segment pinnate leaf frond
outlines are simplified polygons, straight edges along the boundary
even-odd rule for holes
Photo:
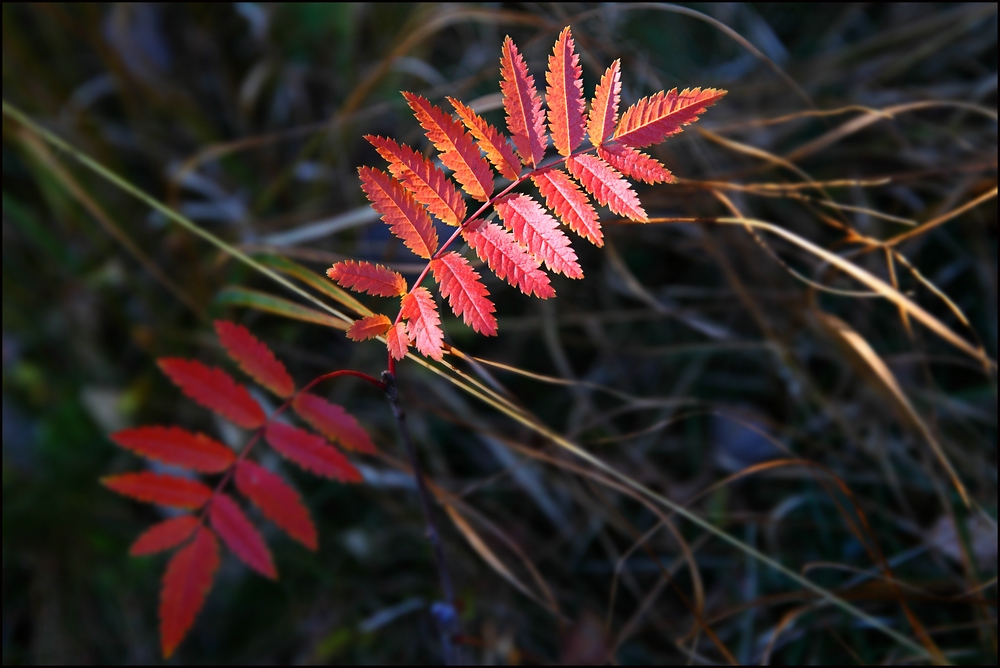
[[[529,74],[525,61],[511,38],[507,36],[502,47],[501,68],[502,80],[500,84],[503,97],[503,104],[506,112],[508,129],[511,134],[518,153],[523,164],[533,167],[537,166],[544,156],[547,140],[544,125],[544,116],[533,76]]]
[[[129,551],[131,557],[148,555],[171,549],[187,541],[201,523],[194,515],[183,515],[178,517],[168,519],[152,526],[140,535],[133,543]]]
[[[420,257],[427,259],[437,250],[438,238],[427,210],[414,199],[413,195],[397,181],[382,171],[367,167],[361,167],[358,172],[362,182],[362,187],[373,207],[390,227],[391,231],[413,252]]]
[[[148,472],[136,472],[104,477],[100,482],[110,489],[125,496],[144,502],[171,507],[194,509],[201,507],[211,498],[212,490],[201,482],[171,475]]]
[[[521,246],[511,233],[495,224],[481,221],[472,221],[463,232],[463,236],[477,254],[501,280],[505,280],[525,294],[545,299],[555,296],[555,292],[546,273],[539,269],[541,262]]]
[[[569,156],[582,140],[584,135],[584,108],[582,72],[569,26],[561,32],[548,61],[546,99],[549,108],[548,121],[554,145],[561,155]]]
[[[307,424],[330,440],[336,442],[344,449],[373,455],[377,452],[374,444],[367,433],[354,417],[339,405],[329,402],[314,394],[303,392],[296,397],[292,404],[295,411]]]
[[[386,340],[389,353],[394,360],[401,360],[406,356],[409,343],[405,323],[401,322],[397,322],[386,334]]]
[[[388,317],[382,314],[373,314],[360,319],[354,322],[348,329],[346,333],[349,338],[355,341],[362,341],[377,337],[386,333],[393,324]]]
[[[686,89],[679,93],[674,89],[666,93],[661,91],[652,96],[641,99],[624,112],[613,137],[620,143],[637,148],[641,148],[662,142],[665,138],[681,131],[682,127],[696,121],[699,115],[725,95],[728,91],[717,89],[696,89]]]
[[[169,658],[192,625],[213,583],[214,575],[220,563],[218,542],[211,530],[200,526],[193,541],[174,555],[168,565],[163,578],[159,611],[161,644],[164,658]]]
[[[639,222],[646,222],[648,218],[629,182],[625,180],[612,168],[599,158],[589,155],[578,155],[567,160],[567,167],[571,173],[598,202],[609,207],[612,212]]]
[[[487,201],[494,188],[493,173],[472,138],[463,128],[462,124],[438,107],[431,104],[427,99],[415,94],[404,92],[403,94],[428,138],[439,152],[442,163],[454,172],[455,178],[472,198],[481,201]]]
[[[493,314],[495,307],[487,297],[490,291],[480,282],[480,276],[460,254],[453,252],[449,252],[431,262],[431,267],[435,280],[439,283],[441,295],[447,298],[456,316],[463,318],[465,323],[481,334],[492,336],[497,334],[497,323]]]
[[[316,529],[299,494],[278,476],[259,465],[242,459],[236,466],[235,481],[237,489],[259,509],[262,513],[290,536],[314,552],[318,546]]]
[[[546,169],[532,176],[532,180],[545,200],[548,207],[577,234],[599,247],[603,245],[603,233],[599,222],[597,213],[586,194],[566,173],[558,169]]]
[[[321,437],[301,429],[278,422],[269,422],[265,428],[264,435],[265,439],[278,453],[312,473],[343,482],[360,482],[362,478],[359,472],[337,449],[330,445]]]
[[[672,183],[676,181],[672,173],[656,159],[630,147],[623,145],[613,144],[600,147],[596,153],[612,167],[624,175],[650,184],[661,183]]]
[[[160,368],[183,393],[193,400],[242,427],[252,429],[264,424],[266,417],[261,407],[251,396],[246,388],[220,369],[209,367],[197,361],[177,358],[164,358],[157,361]]]
[[[296,388],[284,365],[267,346],[255,337],[243,326],[228,321],[216,320],[214,326],[218,337],[232,359],[237,362],[241,369],[259,383],[278,396],[284,398],[290,397]]]
[[[515,238],[551,270],[565,275],[571,278],[583,278],[583,272],[577,261],[577,257],[570,244],[569,240],[559,227],[558,223],[541,205],[528,195],[516,193],[496,202],[495,209],[507,228],[513,232]]]
[[[248,566],[262,575],[271,579],[277,579],[277,574],[271,554],[260,534],[233,499],[222,493],[218,493],[213,498],[209,508],[209,517],[213,528],[229,549]]]
[[[449,225],[457,226],[464,220],[466,212],[465,202],[455,185],[442,170],[421,154],[407,146],[398,144],[391,139],[366,134],[365,139],[369,141],[389,164],[389,171],[405,188],[411,192],[416,200],[427,207],[430,213]]]
[[[440,320],[433,297],[425,287],[418,287],[403,297],[401,311],[403,318],[407,319],[407,332],[410,339],[421,354],[438,361],[442,359],[443,332],[440,327]]]
[[[609,67],[596,88],[588,119],[588,132],[591,143],[595,146],[601,146],[606,139],[612,134],[617,120],[621,89],[620,68],[620,60],[615,60]]]
[[[340,286],[360,292],[364,292],[376,296],[388,297],[404,295],[407,291],[407,284],[402,275],[384,266],[362,261],[347,260],[333,265],[327,272],[328,277],[337,282]]]
[[[508,142],[507,138],[472,109],[454,98],[448,97],[449,101],[463,123],[476,139],[481,150],[485,153],[487,158],[504,178],[516,180],[520,174],[521,164]]]
[[[110,435],[110,439],[120,446],[142,456],[168,464],[180,466],[204,473],[219,473],[227,469],[235,460],[235,455],[229,447],[201,433],[193,433],[177,427],[148,426],[123,430]]]

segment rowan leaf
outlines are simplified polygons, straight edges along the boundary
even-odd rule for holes
[[[265,428],[264,436],[267,441],[278,453],[312,473],[343,482],[360,482],[362,478],[360,473],[337,449],[330,445],[321,437],[306,431],[278,422],[269,422]]]
[[[141,534],[133,543],[129,551],[130,556],[144,556],[171,549],[185,542],[200,524],[199,519],[192,515],[183,515],[178,517],[171,518],[154,525]]]
[[[585,127],[582,72],[569,25],[561,31],[553,49],[553,54],[549,57],[546,75],[546,102],[549,108],[548,115],[548,122],[554,145],[559,153],[568,157],[583,139]]]
[[[180,466],[204,473],[219,473],[227,469],[235,460],[235,455],[229,447],[201,433],[193,433],[177,427],[148,426],[123,430],[110,435],[109,438],[119,446],[142,456],[168,464]]]
[[[547,141],[544,125],[544,116],[533,76],[529,74],[525,61],[511,38],[506,36],[502,47],[501,68],[502,81],[500,82],[504,108],[506,112],[508,129],[511,134],[518,153],[523,164],[536,167],[543,157],[546,149]]]
[[[347,260],[333,265],[327,272],[327,276],[343,287],[377,296],[387,297],[404,295],[407,291],[407,284],[402,275],[384,266],[362,261]]]
[[[102,477],[100,482],[113,491],[140,501],[164,506],[195,509],[205,504],[212,496],[212,489],[198,481],[170,475],[147,472],[134,472]]]
[[[516,194],[506,197],[495,204],[495,209],[507,228],[512,231],[516,239],[551,270],[565,275],[571,278],[583,278],[583,272],[577,261],[577,257],[570,244],[569,240],[559,227],[558,223],[541,205],[528,195]]]
[[[366,340],[383,335],[388,331],[392,324],[388,317],[382,314],[374,314],[365,317],[354,322],[347,330],[347,336],[355,341],[361,341]]]
[[[661,91],[652,96],[643,98],[627,109],[623,115],[614,135],[614,139],[623,144],[637,148],[641,148],[662,142],[665,138],[681,131],[682,127],[696,121],[697,117],[726,94],[724,89],[686,89],[679,93],[674,89],[666,93]]]
[[[621,84],[620,73],[620,60],[615,60],[607,70],[596,88],[588,119],[588,132],[591,143],[595,146],[601,146],[606,139],[612,134],[618,117],[618,110],[620,99]]]
[[[612,168],[599,158],[589,155],[577,155],[568,159],[566,164],[570,172],[597,201],[606,206],[613,212],[639,222],[646,222],[648,218],[629,182],[625,180]]]
[[[358,172],[362,182],[362,187],[373,207],[390,227],[391,232],[402,240],[407,247],[418,256],[427,259],[437,250],[438,238],[429,214],[399,182],[383,172],[369,167],[361,167]]]
[[[214,496],[209,508],[209,517],[213,528],[229,549],[248,566],[262,575],[271,579],[277,579],[277,574],[271,554],[260,534],[233,499],[221,492]]]
[[[170,560],[163,578],[159,611],[161,643],[164,658],[169,658],[189,630],[202,607],[213,582],[214,576],[220,562],[218,544],[212,530],[200,526],[193,541],[175,554]]]
[[[421,96],[405,92],[404,96],[428,138],[439,152],[442,163],[454,172],[454,177],[472,198],[481,201],[487,201],[494,188],[492,171],[470,135],[463,128],[461,124],[448,114]]]
[[[677,181],[672,173],[657,160],[635,149],[624,145],[614,144],[598,147],[597,154],[609,165],[624,175],[650,184],[661,183],[671,183]]]
[[[397,322],[386,334],[387,349],[394,360],[401,360],[406,356],[409,343],[404,322]]]
[[[178,358],[163,358],[157,361],[160,368],[183,393],[193,400],[242,427],[252,429],[261,426],[266,420],[265,414],[258,402],[253,399],[246,388],[220,369],[207,366],[197,361]]]
[[[545,200],[548,207],[577,234],[585,238],[598,247],[603,246],[603,233],[599,222],[597,213],[586,194],[566,173],[558,169],[549,169],[533,174],[532,180]]]
[[[440,362],[443,355],[442,349],[443,333],[440,327],[440,320],[433,297],[425,287],[417,287],[402,298],[401,315],[408,320],[407,331],[409,337],[419,352]]]
[[[413,194],[416,200],[427,207],[431,214],[435,215],[444,223],[455,226],[464,221],[466,210],[465,202],[455,185],[442,171],[423,155],[407,146],[398,144],[391,139],[366,134],[365,139],[369,141],[389,164],[389,171],[408,190]]]
[[[248,499],[270,520],[287,533],[291,537],[314,552],[318,546],[316,529],[299,494],[278,476],[259,465],[242,459],[236,466],[235,475],[235,484],[240,493]]]
[[[292,405],[297,414],[314,429],[332,441],[336,442],[345,449],[368,454],[375,454],[377,450],[369,435],[353,416],[342,407],[311,393],[303,392],[296,397]]]
[[[230,356],[245,373],[279,397],[286,398],[294,394],[295,386],[284,365],[265,344],[252,335],[245,327],[228,321],[217,320],[214,324],[217,335]]]
[[[474,221],[462,231],[463,236],[478,255],[500,279],[506,281],[526,294],[544,299],[555,296],[555,290],[551,287],[548,276],[538,268],[541,263],[518,243],[512,234],[495,224],[481,221]]]
[[[479,147],[483,151],[490,162],[500,173],[504,177],[513,181],[519,177],[521,169],[521,164],[506,137],[473,110],[458,100],[448,97],[449,101],[458,114],[459,118],[476,139]]]
[[[479,333],[489,336],[497,335],[497,322],[493,314],[495,307],[487,298],[489,291],[480,281],[480,276],[469,264],[465,258],[454,252],[450,252],[431,262],[431,268],[440,288],[441,295],[448,299],[455,315],[463,318],[465,323]]]

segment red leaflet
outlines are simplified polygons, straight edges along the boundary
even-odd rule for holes
[[[582,140],[584,133],[584,109],[582,73],[569,25],[561,32],[548,61],[546,101],[549,108],[548,115],[549,126],[554,144],[561,155],[569,156]]]
[[[260,406],[251,396],[245,387],[237,383],[225,372],[217,368],[211,368],[197,361],[177,358],[164,358],[157,361],[161,370],[190,398],[242,427],[250,429],[261,426],[265,421],[266,417]]]
[[[361,341],[369,339],[385,334],[392,325],[387,316],[380,314],[374,314],[365,317],[354,322],[348,329],[346,333],[348,337],[355,341]]]
[[[682,127],[696,121],[698,116],[726,94],[724,89],[686,89],[679,94],[675,88],[666,93],[662,91],[650,97],[642,98],[624,113],[613,137],[623,144],[640,148],[661,142],[667,137],[681,131]]]
[[[184,515],[163,521],[151,527],[138,537],[129,550],[130,556],[142,556],[156,553],[173,548],[187,540],[193,533],[200,523],[198,519],[191,515]]]
[[[309,432],[278,422],[269,422],[265,429],[265,438],[272,447],[282,455],[302,467],[316,474],[344,482],[360,482],[362,477],[355,467],[338,451],[327,443],[323,438]]]
[[[437,248],[438,238],[430,217],[427,212],[400,183],[383,172],[367,167],[360,167],[359,172],[363,189],[375,210],[382,215],[382,219],[389,225],[392,232],[403,241],[406,246],[418,256],[429,259]]]
[[[110,435],[111,440],[120,446],[143,456],[169,464],[180,466],[204,473],[218,473],[224,471],[236,459],[233,451],[221,443],[201,433],[192,433],[177,427],[148,426],[120,431]]]
[[[209,516],[213,527],[229,549],[251,568],[268,578],[277,579],[277,573],[270,553],[260,534],[244,514],[235,501],[223,493],[215,494],[209,509]]]
[[[377,450],[367,433],[352,415],[340,406],[327,401],[316,395],[303,392],[293,400],[293,407],[298,415],[314,429],[329,439],[338,443],[345,449],[368,454],[375,454]]]
[[[601,81],[595,90],[588,121],[588,131],[591,142],[594,146],[600,146],[603,142],[612,132],[617,120],[621,89],[620,70],[620,60],[615,60],[602,77]]]
[[[403,295],[407,292],[407,284],[404,278],[398,273],[386,267],[362,261],[347,260],[333,265],[327,272],[327,276],[343,287],[360,292],[366,292],[372,295],[387,297]]]
[[[460,254],[450,251],[438,259],[432,260],[431,266],[434,276],[440,287],[440,292],[449,302],[456,316],[463,317],[465,323],[481,334],[492,336],[497,334],[497,323],[493,314],[495,308],[492,302],[486,298],[490,293],[480,281],[480,276]]]
[[[317,548],[317,533],[307,510],[297,492],[290,487],[277,475],[252,462],[244,460],[236,465],[235,480],[237,489],[255,505],[260,509],[264,516],[276,524],[290,536],[315,552]]]
[[[651,157],[627,146],[614,144],[598,148],[598,155],[614,168],[626,176],[652,184],[662,182],[671,183],[677,181],[670,171],[658,161]]]
[[[578,155],[567,160],[567,166],[570,172],[598,202],[609,207],[611,211],[639,222],[646,222],[648,218],[629,182],[622,179],[618,173],[599,158],[589,155]]]
[[[214,324],[217,335],[230,356],[245,373],[278,396],[284,398],[290,397],[296,388],[283,363],[278,360],[267,346],[256,338],[243,326],[230,322],[218,320]]]
[[[480,149],[485,152],[487,158],[505,178],[516,180],[520,174],[521,164],[508,143],[507,138],[469,107],[454,98],[448,97],[449,101],[455,109],[461,121],[477,140]]]
[[[532,180],[546,201],[547,206],[555,212],[573,231],[599,247],[603,245],[603,235],[597,214],[585,192],[563,171],[556,169],[550,169],[534,174]]]
[[[539,269],[540,263],[519,244],[512,234],[495,224],[481,221],[474,221],[461,234],[478,255],[500,279],[504,280],[528,295],[532,294],[543,299],[555,296],[555,290],[551,287],[548,276]]]
[[[393,359],[400,360],[406,356],[408,347],[408,338],[406,332],[406,328],[404,322],[398,322],[390,329],[386,335],[387,347],[389,352]]]
[[[541,107],[541,100],[536,89],[533,76],[529,75],[526,64],[513,41],[507,35],[502,48],[501,66],[503,103],[507,117],[507,124],[522,162],[535,168],[544,156],[547,142],[544,126],[544,117]]]
[[[417,201],[427,206],[431,214],[435,215],[444,223],[457,226],[464,220],[466,209],[465,202],[452,181],[436,166],[421,154],[407,146],[400,145],[391,139],[370,135],[364,136],[376,149],[383,158],[389,162],[389,171],[397,179],[412,193]]]
[[[212,490],[200,482],[170,475],[157,474],[149,472],[141,472],[102,477],[100,482],[115,492],[141,501],[160,505],[192,509],[198,508],[208,501],[212,494]]]
[[[472,138],[465,131],[460,123],[421,96],[406,92],[403,94],[429,139],[439,151],[442,163],[453,171],[456,179],[462,184],[466,192],[477,201],[487,201],[494,189],[493,174],[488,164],[483,158]]]
[[[407,329],[409,337],[421,353],[436,360],[441,361],[443,354],[442,350],[443,336],[435,302],[429,291],[423,287],[418,287],[402,298],[401,315],[408,320]]]
[[[190,544],[177,552],[169,562],[163,579],[159,612],[160,620],[161,646],[164,658],[169,658],[186,634],[204,603],[205,598],[212,585],[215,572],[219,564],[218,542],[210,529],[201,526]]]
[[[495,204],[495,209],[507,228],[512,230],[516,239],[538,258],[542,260],[549,269],[572,278],[582,278],[583,274],[569,240],[559,228],[557,221],[548,214],[545,209],[528,195],[519,194],[508,196]]]

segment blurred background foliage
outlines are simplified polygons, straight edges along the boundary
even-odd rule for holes
[[[587,96],[611,59],[623,59],[624,102],[674,86],[723,86],[731,93],[696,126],[660,146],[655,155],[682,179],[679,185],[638,188],[650,216],[711,218],[741,213],[779,226],[890,282],[995,361],[997,350],[997,17],[995,4],[726,4],[701,6],[561,4],[3,4],[3,97],[78,148],[207,229],[249,253],[285,256],[317,272],[346,257],[386,262],[411,276],[421,268],[366,207],[354,170],[380,161],[362,136],[371,132],[426,146],[398,91],[465,99],[499,125],[498,58],[505,33],[519,43],[538,82],[558,30],[571,23],[582,57]],[[453,362],[468,373],[492,378],[545,423],[637,479],[957,663],[996,663],[997,369],[960,351],[794,243],[711,222],[618,226],[605,210],[607,248],[575,242],[587,279],[555,279],[557,300],[531,300],[493,279],[501,335],[486,340],[445,316],[449,343],[510,369]],[[173,423],[205,430],[238,447],[244,436],[183,399],[155,368],[155,357],[180,354],[224,365],[209,323],[220,316],[242,322],[277,351],[300,383],[334,368],[382,371],[382,344],[348,342],[340,331],[231,305],[222,289],[234,284],[297,299],[54,150],[5,115],[3,128],[3,662],[8,663],[146,663],[158,660],[155,610],[164,557],[128,559],[128,543],[160,513],[113,495],[97,483],[99,476],[143,465],[113,447],[105,434],[132,424]],[[476,663],[715,663],[727,660],[826,663],[910,662],[911,652],[718,540],[641,502],[535,434],[411,363],[404,363],[400,387],[432,480],[453,495],[467,527],[439,519],[462,600],[463,651]],[[268,530],[282,579],[266,583],[228,556],[206,607],[174,661],[202,663],[424,663],[439,657],[428,608],[439,590],[412,482],[386,458],[359,460],[368,481],[353,487],[318,482],[287,468],[319,523],[321,547],[315,555]],[[360,418],[386,453],[399,458],[395,427],[382,396],[349,380],[326,391]],[[965,507],[928,440],[938,442],[976,503]],[[484,545],[542,604],[522,594],[481,554]],[[891,248],[875,243],[911,232]]]

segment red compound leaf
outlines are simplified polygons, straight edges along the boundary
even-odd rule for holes
[[[159,611],[161,643],[164,658],[169,658],[183,639],[198,614],[213,583],[214,575],[220,563],[218,543],[211,529],[200,527],[192,542],[175,554],[169,562],[163,578]]]
[[[303,392],[296,397],[292,405],[297,414],[314,429],[332,441],[336,442],[345,449],[368,454],[375,454],[377,450],[370,437],[353,416],[340,406],[327,401],[314,394]]]
[[[595,91],[588,120],[588,132],[591,143],[595,146],[601,146],[604,140],[612,134],[618,115],[618,108],[620,100],[621,83],[620,74],[620,60],[615,60],[603,76]]]
[[[288,398],[295,390],[294,383],[283,364],[266,345],[251,334],[245,327],[231,322],[218,320],[214,324],[217,335],[231,358],[236,361],[242,370],[260,384],[281,398]]]
[[[232,450],[223,444],[201,433],[193,433],[177,427],[149,426],[123,430],[110,435],[111,440],[120,446],[142,456],[168,464],[180,466],[204,473],[219,473],[227,469],[235,460],[235,455]]]
[[[191,515],[183,515],[175,518],[168,519],[149,528],[137,538],[130,548],[129,554],[134,557],[148,555],[171,549],[185,542],[200,524],[199,519]]]
[[[626,110],[614,134],[614,138],[622,144],[639,148],[662,142],[665,138],[681,131],[682,127],[696,121],[698,116],[726,94],[726,90],[694,88],[685,90],[679,93],[674,89],[666,93],[661,91],[650,97],[643,98]]]
[[[448,97],[449,101],[456,111],[461,121],[476,139],[480,149],[485,153],[487,158],[500,173],[504,177],[513,181],[517,179],[520,174],[521,164],[508,142],[506,137],[469,107],[454,98]]]
[[[366,340],[383,335],[388,331],[392,324],[388,317],[382,314],[374,314],[365,317],[354,322],[348,329],[346,333],[348,337],[355,341],[361,341]]]
[[[536,88],[533,76],[529,75],[526,64],[511,38],[507,35],[502,48],[501,67],[503,104],[506,112],[508,128],[523,164],[536,168],[544,155],[547,143],[541,101]]]
[[[616,171],[599,158],[589,155],[579,155],[567,159],[567,166],[570,172],[597,201],[606,206],[613,212],[639,222],[646,222],[648,218],[629,182],[621,178]]]
[[[585,238],[598,247],[603,246],[603,234],[597,214],[585,192],[563,171],[556,169],[548,169],[540,172],[532,176],[532,180],[545,200],[548,207],[577,234]]]
[[[237,464],[235,474],[235,484],[240,493],[252,502],[262,513],[290,536],[312,551],[318,549],[317,532],[308,512],[298,493],[284,482],[279,476],[252,462],[244,460]]]
[[[627,146],[614,144],[598,148],[597,154],[612,167],[626,176],[651,184],[660,183],[674,183],[676,179],[669,170],[658,161],[651,157]]]
[[[559,227],[557,222],[544,208],[528,195],[519,194],[508,196],[495,204],[495,209],[507,228],[513,232],[515,238],[551,270],[576,279],[583,277],[583,272],[577,261],[577,257],[571,246],[569,240]]]
[[[234,500],[223,493],[215,495],[209,507],[209,517],[213,528],[229,549],[248,566],[262,575],[271,579],[277,579],[277,574],[271,554],[259,533]]]
[[[344,482],[360,482],[362,478],[360,472],[337,450],[321,437],[301,429],[277,422],[269,422],[265,428],[264,436],[268,443],[284,457],[315,474]]]
[[[209,367],[197,361],[177,358],[164,358],[157,361],[160,368],[183,393],[203,406],[221,415],[239,426],[250,429],[261,426],[266,420],[265,414],[260,406],[251,396],[246,388],[235,381],[221,369]]]
[[[551,286],[548,276],[539,269],[540,261],[524,249],[511,234],[496,224],[474,221],[463,230],[463,236],[478,255],[500,279],[506,281],[528,295],[532,294],[543,299],[555,296],[555,291]]]
[[[396,360],[401,360],[406,356],[409,343],[404,322],[397,322],[386,334],[387,347],[390,355]]]
[[[568,157],[582,140],[584,135],[584,108],[582,72],[569,26],[561,32],[548,61],[546,101],[549,108],[548,121],[554,144],[560,154]]]
[[[494,190],[493,172],[482,156],[472,137],[463,129],[462,124],[421,96],[405,92],[403,94],[428,138],[439,152],[442,163],[454,172],[455,177],[473,199],[486,202]]]
[[[407,291],[407,284],[402,275],[386,267],[362,261],[347,260],[333,265],[327,272],[327,276],[343,287],[377,296],[388,297],[404,295]]]
[[[361,167],[358,172],[362,182],[362,187],[373,207],[390,227],[391,231],[413,252],[420,257],[427,259],[437,250],[438,238],[429,214],[400,183],[385,173],[368,167]]]
[[[465,323],[479,333],[489,336],[497,335],[497,322],[493,314],[495,307],[487,298],[489,291],[480,281],[480,276],[460,254],[451,251],[438,259],[432,260],[431,265],[435,280],[439,283],[441,295],[447,298],[456,316],[463,318]]]
[[[100,482],[113,491],[140,501],[166,506],[193,509],[199,508],[209,500],[213,491],[201,482],[180,477],[149,472],[137,472],[103,477]]]
[[[424,156],[407,146],[401,145],[390,139],[366,134],[365,139],[369,141],[389,164],[389,171],[397,179],[412,193],[417,201],[427,206],[430,213],[436,216],[444,223],[455,226],[459,225],[465,218],[466,208],[464,200],[453,182],[436,166]]]
[[[443,333],[440,327],[440,320],[434,300],[429,291],[423,287],[418,287],[402,298],[401,315],[408,320],[407,331],[410,339],[421,354],[440,362],[443,356],[442,346],[443,340]]]

